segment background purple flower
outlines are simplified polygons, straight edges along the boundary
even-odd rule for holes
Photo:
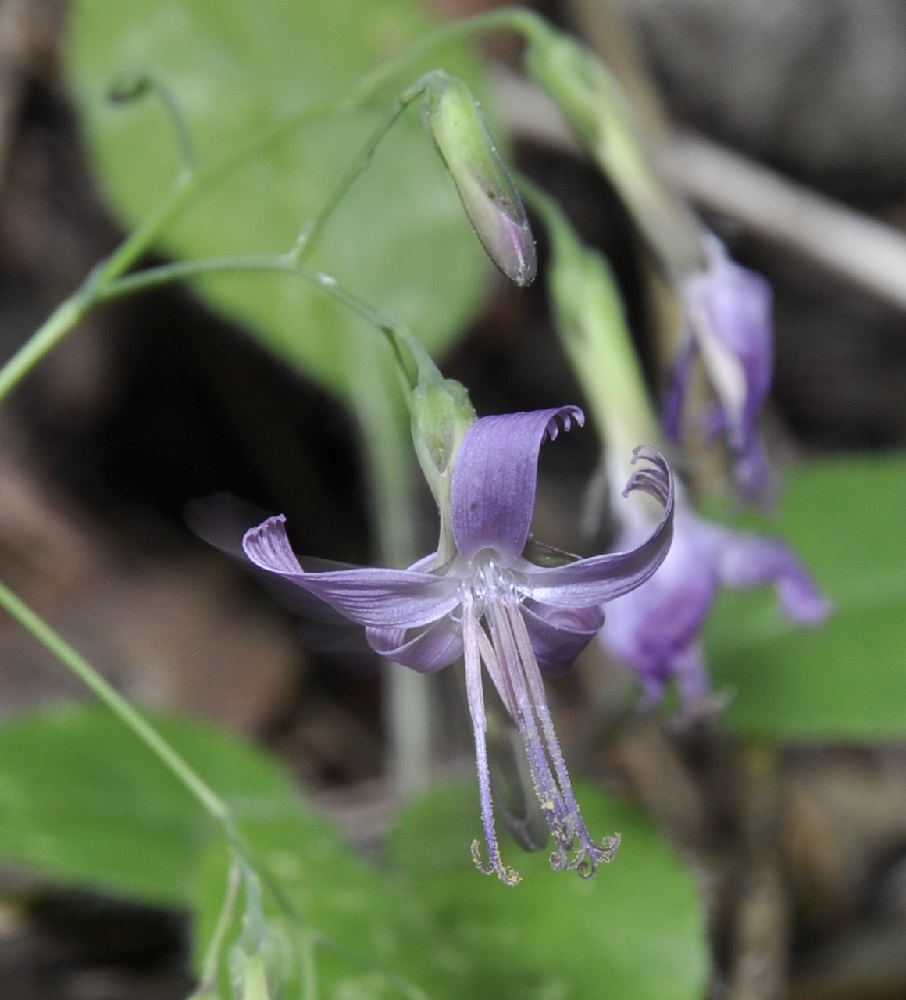
[[[680,436],[686,392],[695,357],[701,357],[717,399],[714,405],[703,418],[708,437],[724,437],[731,452],[737,490],[748,500],[764,500],[772,493],[773,480],[758,430],[759,415],[772,383],[773,364],[772,291],[763,277],[733,262],[716,238],[711,244],[709,268],[686,277],[679,286],[688,334],[677,359],[665,402],[664,419],[668,433],[674,440]]]
[[[778,539],[752,533],[740,532],[706,521],[680,506],[676,510],[673,545],[658,572],[636,590],[615,601],[601,634],[605,647],[635,669],[643,689],[643,705],[647,708],[659,701],[667,684],[675,681],[684,708],[692,713],[701,706],[710,688],[699,634],[720,586],[740,589],[772,584],[776,590],[781,611],[794,622],[807,625],[819,624],[832,609],[793,552]],[[622,544],[627,544],[644,529],[637,524],[623,533]]]

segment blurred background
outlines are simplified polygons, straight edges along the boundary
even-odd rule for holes
[[[384,782],[385,732],[380,677],[337,669],[299,643],[294,622],[236,568],[190,535],[182,516],[188,499],[222,489],[289,517],[299,552],[364,564],[376,558],[355,423],[331,394],[289,370],[182,288],[166,288],[96,311],[17,388],[0,411],[0,568],[3,578],[131,698],[142,704],[199,714],[259,739],[287,761],[307,790],[366,847],[378,841],[393,804]],[[906,234],[906,3],[896,0],[566,0],[530,6],[583,37],[611,62],[655,136],[676,179],[741,262],[767,276],[776,295],[776,379],[766,420],[772,451],[790,464],[804,457],[903,448],[906,437]],[[601,703],[600,685],[624,683],[615,664],[605,682],[583,664],[553,692],[561,732],[585,769],[642,800],[702,875],[713,929],[715,997],[896,998],[906,994],[906,747],[808,745],[765,752],[707,732],[679,730],[667,716],[633,719],[601,747],[588,706]],[[93,180],[62,67],[68,8],[58,0],[0,0],[0,358],[9,357],[123,236]],[[0,973],[7,996],[78,1000],[186,995],[185,934],[179,917],[61,892],[0,868]],[[562,200],[588,240],[611,256],[653,381],[664,355],[664,315],[651,295],[652,276],[616,198],[515,78],[516,44],[502,36],[487,44],[500,121],[511,130],[517,164]],[[478,317],[443,363],[444,373],[466,383],[479,412],[531,409],[579,399],[569,367],[555,352],[542,287],[515,291],[491,275]],[[5,616],[0,622],[0,717],[85,695],[25,634]],[[597,458],[592,436],[573,435],[550,457],[538,514],[545,540],[576,551],[585,543],[557,518],[578,497]],[[438,16],[454,20],[496,5],[481,0],[425,0]],[[876,243],[850,242],[851,226],[875,220],[886,227]],[[757,781],[740,796],[739,755],[754,755]],[[777,204],[778,193],[805,212],[802,224]],[[430,546],[433,514],[426,501],[422,534]],[[763,975],[749,979],[739,970],[758,962]]]

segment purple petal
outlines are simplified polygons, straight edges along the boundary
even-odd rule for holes
[[[305,572],[293,553],[284,528],[285,516],[278,515],[249,530],[243,538],[243,550],[253,564],[299,586],[339,611],[351,620],[363,625],[381,628],[416,628],[429,624],[449,613],[460,603],[456,581],[419,571],[370,568],[355,568],[322,572]]]
[[[685,304],[705,364],[719,397],[731,416],[731,423],[740,430],[753,426],[770,386],[773,366],[772,295],[769,284],[759,275],[733,262],[720,247],[713,255],[709,269],[686,280],[683,289]]]
[[[535,502],[538,458],[541,445],[546,440],[555,438],[559,429],[558,419],[567,431],[573,419],[581,426],[584,422],[583,412],[573,405],[561,408],[481,418],[465,434],[456,458],[451,485],[451,502],[453,535],[458,550],[467,561],[483,550],[492,550],[503,564],[510,563],[520,556],[528,538]]]
[[[663,517],[648,538],[634,549],[580,560],[561,567],[534,569],[531,574],[531,599],[552,607],[578,609],[601,604],[621,596],[637,588],[653,574],[663,561],[670,547],[673,532],[674,490],[673,478],[666,461],[660,453],[651,448],[636,448],[636,457],[653,463],[634,471],[624,493],[640,489],[664,503]]]
[[[772,293],[769,284],[759,275],[733,262],[716,239],[712,245],[708,270],[685,279],[681,290],[689,325],[719,401],[728,442],[735,456],[737,484],[742,494],[749,497],[764,496],[773,484],[757,431],[757,421],[770,387],[773,371]],[[681,357],[676,377],[685,381],[688,369]],[[678,397],[676,384],[672,396]]]
[[[186,506],[185,517],[192,530],[201,538],[238,562],[268,589],[278,602],[302,619],[299,630],[305,645],[339,659],[342,665],[357,668],[374,666],[374,658],[362,627],[337,610],[303,589],[273,572],[250,565],[242,547],[242,538],[248,528],[261,522],[265,512],[226,493],[217,493],[193,500]],[[305,558],[302,562],[305,572],[350,569],[349,564]]]
[[[462,626],[450,617],[444,617],[413,636],[409,630],[403,629],[369,628],[366,633],[370,647],[380,656],[423,673],[430,673],[447,666],[458,658],[463,652]]]
[[[661,421],[668,439],[676,443],[680,440],[684,406],[696,352],[695,337],[689,334],[680,348],[673,365],[668,386],[665,392],[661,413]]]
[[[803,624],[820,624],[832,610],[832,603],[823,596],[802,564],[789,547],[777,539],[753,534],[727,531],[722,534],[723,540],[717,551],[717,570],[726,585],[736,588],[750,588],[771,584],[775,587],[782,610],[791,620]]]
[[[658,701],[665,685],[675,680],[685,709],[701,704],[709,688],[700,645],[700,633],[721,584],[740,589],[774,583],[786,614],[799,623],[817,623],[829,612],[829,606],[790,549],[776,539],[738,532],[702,519],[682,508],[676,514],[673,545],[660,570],[642,586],[611,605],[601,638],[610,650],[636,670],[645,692],[642,704],[651,705]]]
[[[718,575],[714,566],[714,543],[718,541],[717,529],[683,511],[677,511],[673,544],[658,572],[636,590],[612,602],[601,636],[606,647],[635,670],[643,686],[643,707],[650,707],[659,701],[664,688],[673,679],[688,678],[681,686],[692,690],[696,683],[706,691],[707,686],[700,652],[697,648],[699,632],[709,612],[719,584]],[[638,528],[631,528],[622,541],[630,544],[638,533]],[[697,656],[701,668],[696,675],[694,667]]]
[[[522,607],[523,616],[540,669],[549,676],[556,676],[569,670],[583,649],[600,630],[604,622],[604,611],[600,606],[578,609],[553,608],[527,601]]]

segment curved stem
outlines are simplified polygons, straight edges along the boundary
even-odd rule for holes
[[[511,31],[530,39],[537,36],[545,22],[529,8],[515,6],[500,9],[449,23],[423,37],[411,45],[398,57],[383,64],[364,77],[349,99],[349,107],[357,106],[383,87],[390,83],[410,65],[424,59],[435,50],[456,41],[499,30]]]
[[[420,371],[419,365],[430,357],[410,330],[343,287],[331,276],[301,264],[294,249],[287,254],[265,255],[240,255],[196,261],[180,261],[151,268],[112,281],[96,295],[96,303],[108,302],[141,291],[145,291],[171,283],[211,274],[244,273],[268,273],[295,276],[344,305],[382,333],[393,351],[403,391],[408,403],[409,392]]]
[[[415,99],[424,92],[423,78],[404,92],[374,130],[369,138],[360,150],[317,216],[308,222],[299,233],[292,255],[293,260],[301,260],[304,254],[309,252],[317,236],[356,180],[369,166],[377,148],[392,127]]]
[[[0,370],[0,400],[54,347],[75,327],[88,310],[89,305],[82,296],[76,295],[62,303],[29,339],[9,360]]]
[[[183,171],[193,173],[196,167],[196,155],[193,140],[187,119],[175,94],[166,82],[156,74],[148,71],[126,72],[115,81],[108,94],[110,100],[119,104],[126,104],[140,99],[150,93],[159,101],[172,127]]]
[[[415,62],[448,43],[494,30],[511,30],[531,38],[543,24],[538,15],[525,8],[513,7],[454,22],[426,35],[398,57],[368,73],[350,95],[332,97],[303,108],[271,126],[210,165],[193,170],[187,162],[162,204],[124,240],[120,247],[88,276],[84,284],[55,310],[23,347],[0,369],[0,401],[69,333],[95,304],[138,290],[178,278],[157,268],[147,281],[137,274],[131,283],[122,278],[172,222],[179,216],[192,199],[213,186],[251,156],[277,142],[307,121],[332,113],[342,113],[358,109]],[[303,229],[296,247],[286,260],[286,271],[294,264],[360,171],[365,167],[378,142],[418,92],[418,83],[405,92],[365,146],[317,220],[310,224],[310,230]],[[382,320],[376,324],[387,333],[396,325]],[[204,273],[204,262],[189,262],[194,265],[193,274]]]

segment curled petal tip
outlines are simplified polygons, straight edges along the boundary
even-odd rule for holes
[[[243,537],[242,546],[244,553],[251,562],[262,569],[278,573],[302,573],[302,570],[290,546],[285,527],[285,515],[279,514],[268,518],[257,526],[249,529]]]
[[[569,405],[561,408],[552,416],[546,427],[545,432],[547,439],[551,441],[556,439],[561,429],[565,432],[571,430],[573,419],[579,428],[584,426],[585,418],[583,411],[575,405]]]
[[[671,504],[674,490],[673,477],[667,460],[656,448],[642,444],[633,450],[632,464],[636,465],[640,459],[652,464],[635,469],[629,479],[622,495],[626,497],[635,490],[641,490],[668,506]]]

